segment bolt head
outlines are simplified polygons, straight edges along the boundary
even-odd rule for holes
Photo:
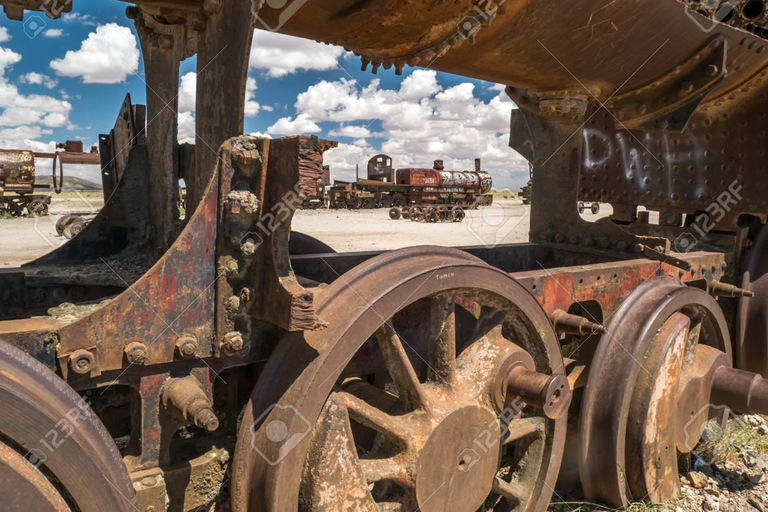
[[[148,357],[147,349],[146,345],[140,342],[132,342],[127,345],[124,350],[125,355],[127,360],[130,364],[141,365],[146,364]]]
[[[93,370],[95,363],[95,358],[92,352],[80,349],[73,352],[69,357],[69,363],[71,370],[75,373],[82,375],[88,374]]]
[[[225,334],[223,338],[222,343],[223,348],[229,352],[237,352],[243,349],[244,343],[243,338],[241,333],[236,331]]]
[[[196,337],[192,335],[187,334],[180,337],[176,342],[176,347],[178,352],[181,357],[186,358],[192,358],[197,355],[198,347],[198,343]]]

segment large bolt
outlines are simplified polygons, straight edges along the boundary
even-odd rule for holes
[[[198,348],[198,343],[197,339],[194,335],[190,334],[183,334],[176,342],[176,348],[179,354],[183,358],[191,358],[196,357]]]
[[[163,388],[163,404],[178,417],[186,420],[210,432],[217,430],[220,422],[212,408],[211,403],[202,388],[198,380],[193,375],[182,378],[172,378]]]
[[[550,317],[557,332],[567,334],[580,335],[603,334],[607,332],[606,327],[581,316],[568,313],[559,309],[554,311]]]
[[[541,410],[549,419],[558,419],[567,414],[572,398],[572,393],[567,377],[563,375],[548,375],[527,369],[523,364],[516,364],[507,372],[506,383],[508,400],[515,395],[519,396],[526,404]]]
[[[222,347],[226,351],[230,353],[238,352],[243,349],[244,343],[243,338],[241,332],[234,331],[229,333],[225,334],[222,340]]]
[[[77,349],[69,357],[69,365],[72,371],[81,375],[89,374],[93,370],[95,363],[95,358],[92,352],[82,349]]]
[[[710,293],[715,296],[730,297],[730,298],[743,297],[754,297],[755,293],[751,291],[743,289],[731,284],[723,283],[719,281],[713,281],[710,287]]]
[[[130,364],[141,365],[146,364],[148,357],[147,348],[145,344],[140,342],[132,342],[127,345],[124,350],[125,355],[127,360]]]

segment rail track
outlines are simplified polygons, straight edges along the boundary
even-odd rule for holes
[[[275,511],[545,511],[564,466],[575,467],[586,499],[620,509],[635,500],[666,502],[679,495],[679,462],[694,450],[707,426],[724,422],[727,412],[768,414],[768,243],[765,163],[768,60],[764,11],[755,17],[754,0],[738,2],[728,21],[675,0],[611,2],[539,0],[421,4],[402,2],[304,3],[292,12],[265,2],[144,0],[127,9],[141,40],[149,91],[146,107],[125,99],[112,131],[99,139],[109,200],[96,217],[66,244],[32,263],[0,272],[0,490],[6,510]],[[248,55],[254,25],[346,47],[376,70],[419,65],[503,84],[519,108],[511,111],[510,144],[533,164],[530,243],[460,248],[416,247],[392,252],[337,254],[309,235],[291,234],[291,217],[309,195],[300,175],[306,152],[322,153],[328,142],[312,137],[269,139],[241,136]],[[151,133],[175,134],[179,62],[195,53],[198,61],[196,146],[178,146],[173,137],[147,137],[146,119],[153,120]],[[611,203],[612,216],[590,224],[579,216],[578,201]],[[9,17],[19,19],[28,8],[51,11],[46,2],[1,0]],[[179,177],[186,181],[185,218],[178,218]]]

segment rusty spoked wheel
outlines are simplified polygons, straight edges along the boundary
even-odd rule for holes
[[[540,512],[548,507],[562,459],[569,394],[557,339],[546,315],[529,292],[509,276],[458,250],[426,247],[388,253],[368,261],[339,278],[317,296],[319,318],[328,324],[324,330],[289,335],[281,342],[259,378],[243,420],[235,456],[233,476],[233,504],[236,511],[445,511],[467,512],[501,510]]]
[[[82,398],[47,368],[11,345],[0,341],[0,495],[3,501],[2,509],[11,512],[66,512],[73,511],[86,512],[109,511],[126,512],[136,510],[131,483],[116,447],[104,427]]]
[[[707,421],[722,421],[726,408],[711,406],[714,376],[729,377],[717,371],[731,366],[731,349],[729,333],[724,316],[716,300],[701,289],[687,287],[673,278],[659,278],[643,284],[629,297],[616,313],[607,333],[601,339],[591,367],[582,405],[580,431],[580,468],[582,485],[587,499],[621,508],[633,501],[666,502],[676,497],[679,491],[678,456],[693,450],[699,442]]]

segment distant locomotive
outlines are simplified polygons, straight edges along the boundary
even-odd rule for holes
[[[416,205],[450,205],[465,208],[473,208],[492,204],[491,188],[492,180],[490,174],[482,171],[480,159],[475,159],[475,171],[445,171],[442,160],[436,160],[432,169],[416,168],[394,169],[390,156],[379,154],[369,160],[367,179],[354,182],[335,182],[329,191],[329,207],[338,209],[351,208],[389,208]]]
[[[50,201],[50,194],[34,194],[36,189],[50,189],[50,185],[36,183],[36,171],[35,158],[52,159],[53,188],[56,193],[61,192],[64,164],[75,164],[96,165],[100,163],[99,152],[93,147],[90,153],[84,153],[82,141],[67,141],[66,143],[58,144],[56,148],[64,150],[54,153],[37,153],[27,150],[0,150],[0,211],[8,212],[12,217],[18,217],[26,214],[42,216],[47,214]],[[56,174],[57,161],[59,169],[58,179]]]

